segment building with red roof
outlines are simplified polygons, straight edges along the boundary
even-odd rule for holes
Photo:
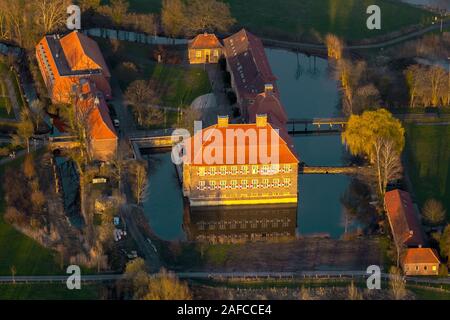
[[[223,47],[218,38],[214,34],[210,34],[205,32],[205,33],[197,35],[194,39],[190,40],[188,44],[188,56],[190,64],[216,63],[218,63],[219,59],[223,54]]]
[[[386,192],[384,200],[388,219],[390,224],[393,237],[395,242],[399,244],[401,243],[408,247],[420,247],[424,245],[424,241],[416,210],[413,204],[410,194],[402,190],[397,189]]]
[[[106,99],[111,98],[111,88],[109,82],[111,75],[101,52],[96,42],[85,35],[76,31],[74,31],[62,37],[58,35],[48,35],[42,38],[36,46],[36,56],[41,73],[53,103],[70,103],[73,95],[74,89],[79,83],[81,79],[89,79],[95,83],[97,89],[101,91]]]
[[[243,124],[230,124],[227,117],[219,117],[217,124],[201,130],[196,133],[184,142],[183,157],[183,194],[188,197],[192,206],[230,205],[253,204],[286,203],[297,203],[298,195],[298,159],[287,144],[267,120],[267,115],[257,115],[255,123]]]
[[[438,255],[434,249],[428,248],[408,248],[405,253],[405,255],[402,260],[402,266],[405,274],[411,276],[422,275],[427,276],[438,275],[439,271],[440,261]]]
[[[101,161],[107,161],[113,159],[116,153],[118,142],[118,137],[110,117],[108,107],[102,93],[97,90],[94,83],[85,79],[81,81],[80,85],[77,89],[77,94],[74,102],[78,118],[85,122],[88,138],[89,151],[92,158]]]
[[[293,141],[288,133],[286,125],[288,118],[283,105],[280,100],[279,95],[274,92],[272,84],[266,84],[263,92],[257,95],[253,104],[248,107],[248,120],[250,123],[254,123],[258,114],[266,114],[268,118],[268,121],[274,128],[279,130],[281,136],[292,149],[293,151]]]
[[[278,96],[278,91],[276,85],[276,78],[272,72],[270,65],[264,50],[264,47],[260,39],[244,29],[243,29],[229,37],[224,39],[225,54],[227,62],[227,68],[231,75],[231,84],[236,94],[239,107],[244,118],[248,118],[248,112],[247,108],[254,103],[258,94],[265,92],[265,85],[272,85],[274,94]]]

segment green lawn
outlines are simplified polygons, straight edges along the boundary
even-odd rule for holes
[[[416,296],[418,300],[450,300],[450,292],[442,291],[437,291],[430,289],[423,288],[419,288],[414,286],[415,287],[408,287],[408,289],[412,291]]]
[[[186,68],[178,66],[172,66],[160,64],[155,64],[152,71],[150,78],[156,81],[163,92],[162,97],[162,105],[174,107],[189,105],[193,100],[199,96],[210,92],[211,88],[207,73],[202,68]]]
[[[414,192],[421,207],[428,198],[435,198],[442,201],[447,210],[447,216],[450,220],[450,126],[419,126],[410,124],[406,126],[406,130],[407,134],[406,138],[407,166],[408,173],[413,184]]]
[[[427,23],[431,23],[431,14],[425,11],[397,1],[387,0],[287,0],[280,1],[266,0],[224,0],[230,4],[232,15],[238,20],[238,25],[248,28],[255,33],[261,36],[275,37],[282,39],[297,39],[300,34],[317,32],[322,36],[328,33],[334,33],[348,40],[355,40],[377,36],[396,31],[406,26]],[[366,12],[367,7],[373,4],[380,6],[382,19],[382,30],[368,30],[366,26],[366,20],[368,16]],[[161,0],[129,0],[131,10],[138,12],[160,12]]]
[[[56,261],[54,252],[43,247],[35,241],[19,232],[3,220],[3,215],[5,207],[3,196],[2,186],[0,186],[0,275],[11,275],[11,267],[15,266],[18,275],[32,275],[61,274],[61,271]],[[24,158],[20,158],[6,165],[18,168]],[[0,178],[2,177],[5,166],[0,166]]]
[[[97,285],[82,285],[80,290],[68,290],[65,283],[45,284],[29,284],[18,283],[14,284],[0,284],[0,300],[93,300],[99,298],[100,287]]]
[[[188,105],[196,98],[201,95],[211,92],[211,87],[207,72],[201,67],[186,66],[181,64],[177,65],[159,64],[152,60],[153,51],[154,47],[147,45],[122,41],[117,49],[114,53],[108,40],[95,38],[104,53],[108,64],[111,68],[113,77],[118,80],[120,86],[124,93],[131,81],[140,80],[147,80],[151,79],[155,81],[158,93],[161,97],[160,105],[176,108]],[[187,51],[178,47],[178,54],[181,56],[187,55]],[[124,64],[131,63],[136,67],[131,69]]]
[[[9,78],[12,83],[19,107],[24,108],[26,105],[21,89],[19,85],[19,80],[17,75],[15,71],[11,70],[8,65],[3,62],[0,62],[0,78]],[[11,106],[11,102],[9,98],[8,91],[6,84],[2,79],[0,82],[0,97],[2,97],[0,101],[0,119],[2,116],[2,107],[6,102]],[[11,115],[14,117],[14,114]]]
[[[0,118],[10,119],[14,119],[15,117],[14,111],[12,109],[11,102],[9,98],[7,97],[1,97],[0,95]]]

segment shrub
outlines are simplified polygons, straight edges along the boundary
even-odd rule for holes
[[[25,216],[14,207],[7,207],[4,217],[5,221],[10,224],[16,224],[21,226],[25,224],[27,220]]]

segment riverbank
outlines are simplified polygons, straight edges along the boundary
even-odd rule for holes
[[[229,272],[253,272],[257,270],[261,272],[287,272],[337,270],[365,270],[370,265],[383,265],[383,254],[380,248],[380,242],[376,237],[351,240],[340,240],[306,237],[302,239],[273,242],[260,242],[226,245],[211,245],[203,243],[178,243],[172,242],[169,246],[170,250],[161,251],[165,261],[170,269],[178,271]]]

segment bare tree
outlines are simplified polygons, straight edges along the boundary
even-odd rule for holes
[[[298,300],[313,300],[312,295],[311,297],[310,291],[309,289],[302,286],[300,290],[298,298],[300,299]]]
[[[373,83],[368,83],[370,84],[362,85],[357,88],[354,95],[352,104],[353,112],[358,114],[367,109],[374,109],[379,107],[380,99],[380,94],[378,90]]]
[[[414,107],[420,105],[426,107],[430,106],[437,107],[441,104],[444,105],[449,105],[450,101],[448,82],[448,74],[441,66],[434,66],[412,65],[405,72],[406,83],[407,83],[409,89],[410,103],[410,107]]]
[[[405,72],[405,76],[407,85],[408,85],[409,91],[410,108],[414,106],[415,104],[415,100],[418,93],[419,87],[421,83],[421,69],[419,65],[411,65],[413,66],[409,66]]]
[[[13,281],[13,285],[14,284],[16,283],[15,276],[17,272],[15,265],[12,265],[10,268],[11,273]]]
[[[82,11],[87,11],[91,9],[94,10],[98,9],[101,4],[101,0],[78,0],[77,2],[80,7]]]
[[[128,101],[134,108],[134,110],[137,116],[137,120],[140,125],[143,125],[145,122],[146,114],[149,110],[150,105],[154,104],[157,100],[157,99],[153,84],[151,81],[141,80],[136,80],[129,85],[125,93],[125,97]]]
[[[140,80],[136,80],[129,85],[125,93],[125,97],[131,104],[136,105],[149,104],[155,97],[155,93],[152,85],[150,81]]]
[[[36,99],[31,103],[30,108],[34,116],[35,121],[36,125],[36,130],[38,130],[40,124],[42,124],[44,120],[45,115],[44,104],[38,99]]]
[[[354,100],[355,95],[358,89],[362,84],[362,78],[364,74],[367,70],[366,63],[362,62],[353,63],[349,60],[345,59],[339,59],[336,68],[336,77],[340,82],[344,100],[344,112],[349,115],[355,113],[353,108]]]
[[[348,287],[348,292],[347,296],[349,300],[363,300],[363,297],[359,289],[355,286],[353,280],[350,285]]]
[[[22,109],[20,117],[20,121],[17,126],[17,132],[13,137],[13,144],[18,145],[25,145],[27,149],[27,153],[31,152],[30,151],[30,138],[33,136],[34,132],[34,125],[32,120],[27,109]]]
[[[117,151],[116,156],[111,162],[112,168],[112,173],[118,183],[118,187],[120,192],[122,192],[122,188],[123,184],[122,183],[123,175],[125,171],[126,160],[126,156],[128,151],[128,147],[127,143],[120,139]]]
[[[163,268],[158,274],[150,278],[148,285],[148,289],[147,294],[144,295],[142,299],[145,300],[188,300],[193,299],[187,284],[179,280],[174,273],[168,272]]]
[[[123,22],[123,21],[126,16],[128,11],[129,3],[125,0],[112,0],[110,1],[111,13],[111,17],[114,23],[118,26],[120,26]]]
[[[41,26],[43,35],[55,30],[63,25],[67,19],[67,15],[66,10],[71,1],[65,0],[33,0],[34,5],[34,9],[36,13],[36,17],[37,21],[36,25]]]
[[[163,28],[165,33],[170,37],[176,37],[180,35],[185,31],[186,21],[187,18],[185,14],[186,9],[184,4],[182,0],[163,0],[162,3],[161,19]]]
[[[179,122],[180,127],[187,129],[192,134],[193,134],[194,128],[194,122],[200,120],[202,115],[200,111],[191,107],[188,107],[184,109],[179,110],[181,111],[181,115],[180,124]]]
[[[151,34],[156,33],[157,24],[155,15],[150,14],[143,14],[129,13],[126,18],[128,23],[135,29],[141,31],[145,33]]]
[[[9,40],[11,35],[10,32],[10,23],[7,13],[4,9],[2,5],[0,5],[0,39],[5,40]]]
[[[442,203],[435,199],[430,199],[426,201],[422,210],[422,214],[426,222],[431,225],[437,225],[442,224],[445,220],[446,215],[446,211],[442,204]]]
[[[325,40],[327,48],[328,53],[328,57],[332,58],[336,60],[341,60],[343,55],[343,43],[341,39],[340,39],[335,35],[331,34],[327,34]]]
[[[222,32],[227,32],[231,26],[235,24],[236,20],[231,15],[229,5],[220,1],[214,0],[188,0],[187,5],[187,10],[186,15],[191,18],[186,20],[188,33],[192,35],[197,33],[206,31],[211,32],[217,31]]]
[[[390,278],[389,282],[391,290],[392,295],[395,300],[401,300],[405,298],[407,294],[405,280],[401,273],[400,269],[395,267],[391,267],[390,272]]]
[[[146,167],[144,163],[140,162],[135,162],[131,167],[132,180],[131,183],[132,187],[132,191],[138,205],[142,204],[143,200],[144,202],[148,195],[148,179]]]
[[[405,250],[405,241],[407,240],[407,236],[400,234],[393,234],[393,242],[395,247],[396,257],[396,267],[399,268],[400,268],[400,264],[403,254],[404,256]]]
[[[376,139],[380,145],[375,147],[377,151],[377,156],[375,164],[377,168],[380,197],[384,197],[388,183],[401,178],[403,169],[401,164],[400,155],[393,141],[385,138]]]
[[[10,39],[15,41],[22,46],[26,46],[30,41],[34,41],[33,37],[25,37],[31,35],[33,29],[31,25],[32,25],[32,19],[29,18],[32,17],[32,3],[23,1],[11,0],[2,0],[0,3],[0,11],[4,14],[6,19],[5,24],[9,30],[8,32]]]
[[[442,67],[438,66],[431,66],[428,73],[431,92],[431,106],[437,107],[440,102],[443,102],[442,98],[448,95],[448,91],[443,90],[443,84],[446,84],[445,80],[447,80],[447,75],[445,71]]]
[[[126,294],[134,299],[140,299],[147,293],[149,280],[150,279],[147,268],[145,262],[142,258],[137,258],[127,263],[125,269],[124,276],[124,280],[119,282],[119,286],[122,290]]]

